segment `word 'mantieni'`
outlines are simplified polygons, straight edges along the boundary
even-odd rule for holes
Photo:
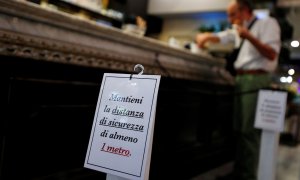
[[[118,94],[116,94],[112,93],[110,98],[108,99],[111,101],[125,102],[130,103],[142,104],[143,99],[144,97],[139,98],[135,98],[131,96],[121,96]]]

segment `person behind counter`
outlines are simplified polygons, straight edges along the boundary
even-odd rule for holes
[[[145,19],[140,16],[131,15],[124,17],[124,24],[122,26],[123,32],[133,34],[133,35],[144,36],[145,33],[147,28],[147,23]]]
[[[240,50],[239,51],[234,66],[236,71],[235,82],[235,87],[236,95],[234,99],[234,114],[233,127],[236,134],[236,145],[237,145],[234,169],[231,179],[240,180],[256,180],[259,155],[260,135],[260,131],[254,128],[254,123],[256,106],[257,92],[253,93],[245,93],[249,92],[270,86],[271,82],[271,73],[276,69],[278,62],[278,54],[280,50],[280,28],[275,18],[269,17],[262,19],[257,19],[253,13],[253,6],[250,0],[236,0],[229,3],[227,11],[229,22],[235,26],[236,31],[228,30],[214,34],[210,33],[197,34],[196,39],[197,45],[201,48],[205,47],[207,42],[223,43],[236,42],[241,38]],[[252,24],[251,28],[248,27]]]

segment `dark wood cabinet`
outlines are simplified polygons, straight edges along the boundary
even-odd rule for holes
[[[16,58],[1,56],[0,68],[1,74],[1,83],[4,89],[1,94],[7,103],[3,104],[6,116],[1,118],[1,122],[3,130],[1,136],[1,147],[3,156],[1,160],[2,167],[1,174],[3,180],[14,179],[81,179],[92,178],[105,179],[105,174],[83,168],[84,161],[102,79],[103,72],[115,72],[108,69],[99,69],[52,63],[34,61],[29,59]],[[158,97],[150,173],[150,179],[159,179],[163,177],[185,179],[190,178],[231,160],[233,153],[230,122],[232,104],[231,87],[213,85],[206,83],[162,77]],[[227,92],[228,94],[218,94],[218,92]]]

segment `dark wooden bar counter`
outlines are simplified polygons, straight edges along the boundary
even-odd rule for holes
[[[0,153],[0,179],[6,180],[12,179],[104,179],[106,174],[83,168],[84,161],[103,73],[132,73],[135,64],[142,64],[145,68],[144,74],[162,75],[158,98],[150,173],[150,179],[187,179],[217,166],[231,159],[233,154],[231,123],[233,78],[224,69],[225,63],[223,59],[219,59],[203,54],[193,54],[186,50],[171,48],[162,42],[145,37],[138,37],[124,33],[118,29],[101,26],[91,21],[79,19],[74,16],[48,9],[44,9],[37,5],[22,1],[10,1],[0,0],[0,77],[1,83],[0,98],[1,108],[0,131]]]

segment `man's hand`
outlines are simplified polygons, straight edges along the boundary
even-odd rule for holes
[[[237,24],[236,29],[240,37],[244,39],[249,39],[251,35],[248,29],[242,26],[238,26]]]

